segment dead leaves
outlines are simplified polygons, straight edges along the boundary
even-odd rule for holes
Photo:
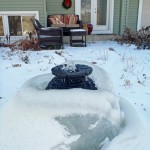
[[[9,47],[12,51],[19,50],[25,51],[30,50],[40,50],[41,49],[39,44],[38,39],[34,38],[30,39],[32,40],[24,39],[22,39],[14,42],[14,43],[10,44],[6,44],[2,45],[5,47]]]
[[[21,67],[21,64],[12,64],[12,67]]]
[[[62,51],[55,51],[56,54],[63,57],[64,52]]]

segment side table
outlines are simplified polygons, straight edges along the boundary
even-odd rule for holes
[[[86,47],[86,34],[87,34],[86,30],[83,29],[72,29],[72,30],[70,30],[70,46],[73,46],[73,43],[82,43],[82,45]],[[73,38],[74,36],[81,36],[82,38],[81,39],[75,39],[73,40]],[[84,37],[84,38],[83,38]]]

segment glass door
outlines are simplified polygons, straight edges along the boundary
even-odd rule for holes
[[[91,23],[91,15],[92,17],[91,10],[91,1],[93,0],[81,0],[81,19],[83,22],[84,23]]]
[[[80,15],[81,19],[83,22],[84,23],[91,23],[93,26],[93,31],[95,31],[95,33],[110,33],[112,32],[113,16],[113,8],[114,0],[78,0],[80,1],[76,1],[76,13]]]
[[[93,23],[95,31],[96,30],[106,30],[108,29],[108,25],[109,11],[109,0],[96,0],[94,6]]]

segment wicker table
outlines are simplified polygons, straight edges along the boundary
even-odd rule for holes
[[[73,46],[73,43],[81,43],[83,47],[84,45],[86,48],[86,34],[87,34],[86,30],[82,29],[74,29],[70,30],[70,46]],[[73,41],[73,37],[75,36],[79,36],[83,37],[80,39],[74,39]],[[84,37],[84,39],[82,38]]]

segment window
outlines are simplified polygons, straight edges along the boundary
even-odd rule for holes
[[[106,19],[107,17],[107,8],[108,10],[107,5],[107,0],[98,0],[97,3],[97,25],[106,25],[107,23]]]
[[[4,28],[3,23],[2,16],[0,16],[0,36],[4,36]]]
[[[8,16],[8,18],[9,32],[11,36],[22,36],[25,31],[28,31],[34,33],[34,28],[30,20],[30,18],[36,18],[33,16]]]
[[[83,22],[86,23],[90,23],[91,21],[91,0],[81,0],[81,17]]]
[[[38,12],[0,12],[0,36],[3,36],[9,34],[7,35],[14,36],[23,36],[24,34],[24,32],[33,32],[31,33],[35,34],[35,31],[31,21],[30,22],[30,18],[38,18]]]
[[[9,30],[10,35],[13,36],[11,35],[17,36],[21,36],[22,35],[21,22],[21,16],[8,16],[8,20]]]

